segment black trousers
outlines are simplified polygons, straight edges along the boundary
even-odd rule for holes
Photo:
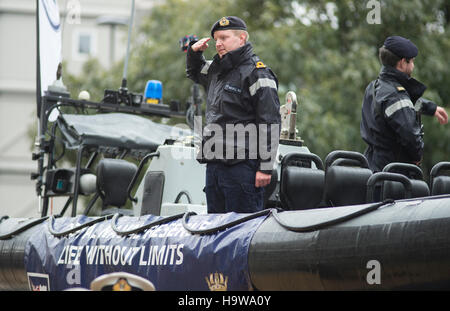
[[[247,160],[233,165],[227,165],[223,163],[208,163],[206,170],[206,184],[205,189],[208,213],[226,213],[230,212],[245,213],[251,213],[259,211],[263,209],[264,192],[264,188],[260,187],[255,187],[255,177],[259,164],[257,160]]]

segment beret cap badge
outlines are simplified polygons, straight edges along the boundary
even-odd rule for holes
[[[231,23],[230,22],[226,17],[222,17],[219,22],[219,25],[222,26],[227,26]]]
[[[226,16],[219,19],[219,20],[215,22],[211,29],[211,37],[215,38],[214,37],[214,32],[220,30],[231,30],[229,29],[238,30],[247,30],[247,28],[245,22],[241,19],[235,16]]]

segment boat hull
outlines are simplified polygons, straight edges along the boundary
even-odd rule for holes
[[[251,238],[248,249],[248,270],[250,289],[263,290],[351,290],[450,289],[450,195],[420,199],[404,200],[377,206],[369,211],[370,204],[298,211],[289,211],[270,213],[268,217],[263,218]],[[26,250],[31,238],[39,233],[49,220],[45,220],[42,224],[31,228],[8,239],[0,240],[0,290],[29,290],[29,283],[24,257],[29,255]],[[0,225],[0,233],[5,233],[23,225],[24,219],[6,219]],[[200,252],[198,258],[206,257],[213,259],[215,250]],[[198,215],[191,218],[210,217],[209,222],[222,215]],[[213,263],[209,270],[221,271],[222,267],[215,267]],[[204,290],[194,286],[185,290]],[[240,225],[245,230],[246,223]],[[240,269],[231,265],[230,269]],[[137,219],[130,217],[130,221]]]
[[[281,227],[274,217],[270,217],[263,223],[255,234],[249,252],[249,269],[253,285],[260,290],[347,290],[450,289],[450,201],[448,197],[431,199],[403,201],[388,205],[358,217],[330,227],[306,232],[293,232]],[[284,212],[279,216],[288,223],[300,226],[310,226],[314,223],[319,223],[329,218],[340,217],[361,207],[355,206],[328,209],[312,210],[301,212]]]

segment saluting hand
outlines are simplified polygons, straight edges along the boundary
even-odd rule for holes
[[[211,40],[211,38],[202,38],[191,46],[192,50],[195,52],[201,51],[205,51],[208,47],[209,46],[207,42]]]

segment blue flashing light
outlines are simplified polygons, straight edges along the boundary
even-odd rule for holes
[[[162,82],[157,80],[149,80],[146,85],[144,95],[145,97],[144,102],[147,103],[158,103],[162,102]]]

